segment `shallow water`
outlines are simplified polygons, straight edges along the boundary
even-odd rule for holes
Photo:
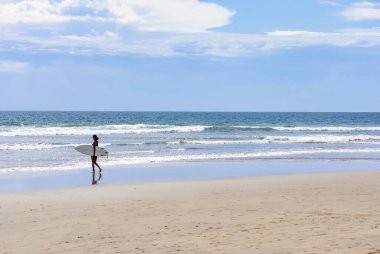
[[[128,167],[120,167],[104,170],[100,180],[98,170],[94,176],[90,168],[86,169],[65,171],[17,172],[5,174],[0,174],[0,192],[15,192],[46,189],[54,189],[84,186],[98,186],[119,183],[126,183],[168,181],[174,181],[203,180],[239,177],[270,175],[301,174],[354,171],[373,171],[380,170],[380,161],[287,161],[283,160],[275,161],[270,161],[267,160],[263,161],[204,162],[184,163],[167,163],[143,165],[131,165]],[[96,185],[93,184],[95,179]]]

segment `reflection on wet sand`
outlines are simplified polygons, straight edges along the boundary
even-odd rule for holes
[[[93,185],[97,184],[100,179],[102,178],[102,174],[100,172],[98,177],[99,178],[95,179],[95,175],[97,174],[93,173],[92,176],[92,185]]]

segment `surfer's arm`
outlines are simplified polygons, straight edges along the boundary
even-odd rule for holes
[[[95,156],[96,148],[95,149],[95,144],[91,145],[93,146],[93,156]]]

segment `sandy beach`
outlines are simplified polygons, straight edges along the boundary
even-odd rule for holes
[[[0,193],[0,253],[356,253],[380,253],[380,172],[346,172],[317,174],[261,176],[219,180],[114,184],[16,193]]]

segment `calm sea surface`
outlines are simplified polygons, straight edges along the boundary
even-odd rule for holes
[[[50,171],[89,168],[91,159],[74,151],[74,146],[92,143],[92,135],[96,134],[100,137],[99,144],[111,152],[108,158],[99,158],[99,163],[104,167],[112,167],[151,163],[217,161],[235,161],[247,160],[264,162],[269,161],[377,161],[380,157],[380,113],[201,113],[179,112],[0,112],[0,173],[13,172]]]

